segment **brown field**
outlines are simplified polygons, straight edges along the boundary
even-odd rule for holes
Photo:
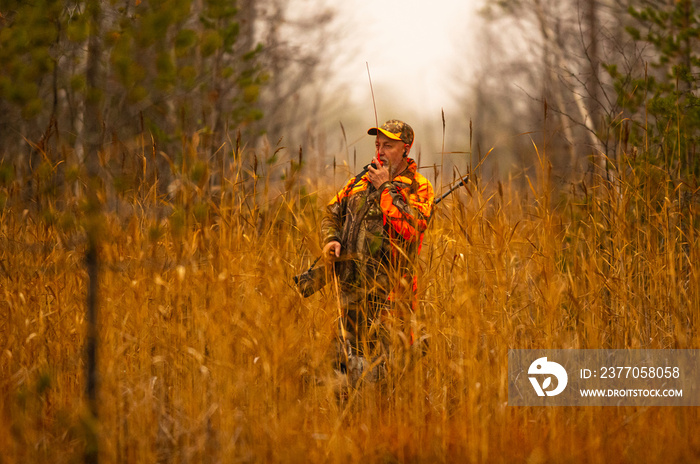
[[[99,342],[99,416],[93,420],[86,411],[84,374],[85,308],[87,277],[84,264],[86,216],[82,198],[71,186],[44,194],[35,178],[33,199],[22,198],[24,180],[5,178],[0,197],[0,463],[79,462],[96,437],[102,463],[287,462],[696,462],[700,460],[699,409],[687,407],[508,407],[507,353],[510,348],[699,348],[700,283],[697,192],[649,167],[629,168],[607,180],[579,184],[562,194],[553,191],[544,168],[525,191],[512,184],[471,185],[438,206],[423,246],[420,287],[421,311],[415,317],[431,337],[428,353],[404,371],[394,372],[384,386],[368,385],[350,391],[347,400],[339,401],[326,379],[332,375],[328,355],[338,311],[331,286],[305,300],[291,286],[291,277],[307,266],[318,249],[316,230],[332,185],[316,191],[300,179],[290,178],[287,193],[262,202],[265,178],[255,180],[238,167],[229,174],[222,195],[185,180],[176,195],[159,197],[145,187],[102,192],[105,204],[100,215]]]

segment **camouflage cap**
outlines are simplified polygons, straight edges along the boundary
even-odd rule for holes
[[[414,132],[410,125],[399,120],[393,119],[386,122],[380,127],[373,127],[368,130],[368,135],[377,135],[379,131],[391,139],[402,141],[410,146],[412,145],[414,138]]]

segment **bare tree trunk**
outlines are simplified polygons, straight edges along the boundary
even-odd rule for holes
[[[257,15],[255,5],[256,4],[255,0],[242,0],[238,2],[241,20],[240,42],[239,49],[245,51],[253,50],[255,39],[255,23]]]
[[[588,29],[589,40],[588,51],[588,57],[590,72],[587,83],[587,87],[590,98],[589,111],[593,121],[593,127],[597,130],[600,126],[600,121],[598,120],[600,115],[600,96],[599,65],[600,61],[599,56],[598,23],[598,5],[597,0],[586,0],[586,21]]]
[[[543,40],[543,57],[545,74],[543,81],[543,97],[546,101],[549,94],[554,99],[557,109],[560,113],[564,111],[565,106],[562,86],[558,84],[557,74],[556,70],[560,68],[561,62],[558,52],[558,43],[556,35],[552,29],[548,24],[546,15],[540,1],[535,0],[535,9],[539,24]],[[573,163],[576,157],[576,151],[573,145],[575,141],[573,131],[570,123],[564,116],[560,117],[563,132],[568,145],[569,155]],[[554,62],[550,61],[553,57]]]
[[[544,40],[551,45],[551,51],[554,62],[549,70],[553,74],[559,71],[563,71],[560,77],[573,94],[575,103],[580,117],[581,124],[585,127],[593,153],[596,165],[599,167],[601,175],[605,172],[606,160],[599,140],[596,135],[591,114],[584,104],[582,92],[576,88],[576,84],[572,81],[571,72],[565,66],[565,53],[555,31],[549,25],[540,0],[535,1],[535,10]],[[559,111],[566,111],[563,105],[564,99],[562,86],[553,84],[553,94]],[[576,166],[578,160],[576,150],[572,148],[571,157],[572,166]],[[563,120],[565,133],[568,138],[572,132],[567,123]],[[564,118],[570,116],[562,112]],[[575,141],[572,136],[571,141]]]
[[[282,87],[282,66],[281,62],[284,57],[280,56],[282,48],[279,35],[279,29],[281,26],[283,18],[283,7],[281,3],[274,1],[272,7],[274,12],[269,19],[269,29],[267,39],[267,47],[270,58],[268,65],[272,75],[271,81],[269,85],[272,105],[266,109],[269,117],[269,133],[276,137],[280,134],[284,117],[285,105],[279,104],[283,102],[281,85]]]
[[[102,127],[101,108],[102,93],[99,85],[101,45],[99,35],[100,31],[101,11],[99,0],[93,0],[89,3],[91,30],[89,38],[86,74],[85,121],[85,138],[86,144],[85,161],[87,169],[87,173],[90,178],[97,177],[99,173],[99,150],[101,146]]]
[[[86,311],[87,332],[86,337],[86,397],[89,409],[90,419],[87,423],[86,432],[87,440],[84,457],[85,463],[98,463],[99,447],[97,420],[98,416],[98,395],[99,383],[97,363],[98,347],[98,288],[99,266],[98,247],[100,206],[97,191],[99,187],[99,152],[101,145],[101,106],[102,96],[99,88],[101,47],[100,37],[101,13],[101,0],[93,0],[88,3],[88,11],[90,23],[86,77],[85,119],[86,163],[88,178],[87,196],[89,205],[87,227],[88,244],[85,258],[88,276]]]

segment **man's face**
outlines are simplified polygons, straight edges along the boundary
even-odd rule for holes
[[[404,151],[408,151],[409,147],[400,140],[394,140],[387,137],[387,136],[380,132],[377,136],[375,141],[376,153],[385,166],[389,165],[395,169],[402,162]]]

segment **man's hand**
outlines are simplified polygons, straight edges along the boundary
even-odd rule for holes
[[[326,259],[334,257],[336,258],[340,257],[341,245],[338,241],[332,241],[325,245],[322,254],[325,260]]]
[[[384,182],[389,182],[391,179],[389,170],[386,165],[375,168],[375,164],[369,164],[368,171],[369,179],[373,186],[378,189]]]

